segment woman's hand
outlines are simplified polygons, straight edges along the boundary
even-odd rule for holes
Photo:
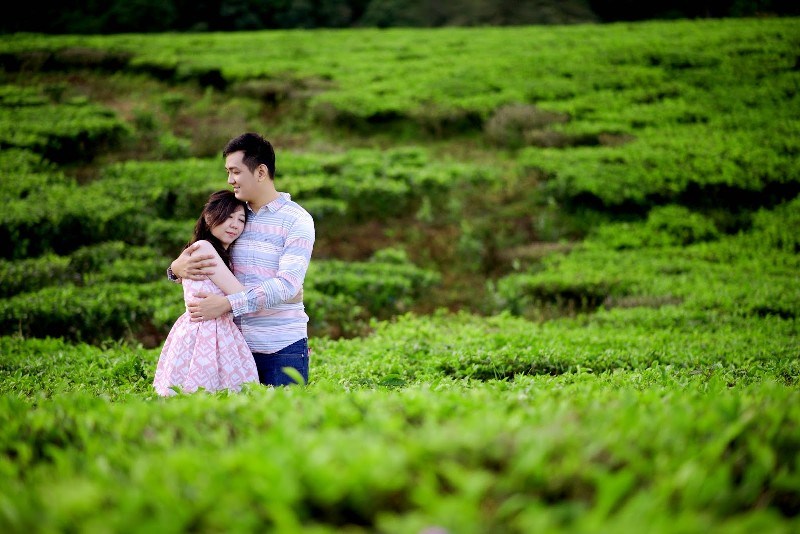
[[[219,295],[202,292],[193,294],[196,300],[187,306],[191,318],[191,322],[200,322],[215,319],[231,311],[231,307],[230,303],[226,297]]]

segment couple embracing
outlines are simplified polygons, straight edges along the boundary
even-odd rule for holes
[[[307,383],[309,370],[307,318],[302,300],[304,279],[309,265],[315,238],[313,217],[286,194],[275,189],[275,154],[272,145],[258,134],[246,133],[229,141],[223,152],[228,180],[234,191],[219,191],[211,195],[198,220],[190,243],[168,269],[167,274],[171,280],[182,283],[187,310],[174,324],[163,346],[155,374],[154,387],[159,395],[173,395],[176,388],[190,393],[202,387],[209,392],[224,389],[239,390],[244,383],[257,381],[267,385],[284,385],[294,383],[294,379],[282,370],[287,367],[294,368]]]

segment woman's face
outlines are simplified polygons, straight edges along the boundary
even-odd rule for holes
[[[246,218],[244,208],[239,206],[225,221],[211,228],[211,232],[222,244],[226,250],[241,234],[244,228]]]

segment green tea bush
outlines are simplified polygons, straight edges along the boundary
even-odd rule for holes
[[[0,191],[6,201],[24,200],[32,196],[39,195],[47,187],[73,184],[74,180],[70,179],[54,165],[38,154],[29,150],[10,148],[0,150]]]
[[[118,266],[120,259],[132,262],[139,260],[162,260],[150,248],[131,246],[121,242],[110,241],[79,249],[70,255],[70,267],[77,273],[85,273],[109,271]],[[152,272],[145,272],[142,279],[152,278]]]
[[[522,165],[538,168],[548,177],[546,192],[571,207],[587,206],[604,209],[642,211],[659,204],[676,203],[707,208],[748,209],[792,198],[798,193],[798,187],[795,178],[798,174],[796,149],[785,152],[776,145],[783,144],[780,133],[766,143],[753,131],[719,133],[714,128],[682,128],[679,136],[649,141],[641,136],[636,142],[619,147],[577,148],[566,151],[554,149],[540,150],[526,149],[520,159]],[[784,131],[789,136],[795,126]],[[709,157],[718,153],[721,157]]]
[[[319,216],[323,220],[346,211],[344,222],[363,222],[369,220],[383,220],[416,212],[424,197],[443,202],[451,192],[470,184],[486,184],[498,178],[481,166],[433,160],[424,149],[397,148],[384,151],[368,150],[350,150],[344,153],[325,156],[297,155],[286,157],[284,162],[278,168],[279,177],[285,173],[287,188],[304,199],[309,198],[309,206],[313,209],[322,206],[324,211],[312,211],[312,215]]]
[[[144,238],[141,232],[143,214],[137,199],[121,194],[111,195],[100,188],[89,186],[78,186],[74,183],[52,185],[37,191],[36,195],[8,202],[0,217],[0,238],[10,245],[2,250],[8,259],[31,257],[51,252],[67,254],[85,245],[110,240],[140,241]]]
[[[402,384],[433,381],[446,377],[477,380],[510,380],[529,375],[554,375],[632,371],[663,367],[692,374],[722,374],[732,383],[748,383],[763,372],[794,385],[793,371],[799,364],[796,353],[798,344],[793,333],[793,320],[775,316],[737,317],[713,310],[685,310],[674,305],[655,308],[638,307],[601,310],[594,314],[536,324],[506,313],[489,318],[462,314],[440,314],[422,317],[407,315],[373,325],[373,335],[360,341],[316,339],[314,352],[318,380],[336,380],[354,387],[374,387],[394,381]]]
[[[264,78],[305,101],[292,111],[327,109],[334,128],[349,120],[368,134],[395,129],[439,135],[477,134],[499,110],[516,102],[571,118],[529,130],[515,159],[469,144],[454,146],[454,153],[480,157],[484,165],[435,158],[449,147],[352,149],[326,154],[279,151],[277,184],[314,213],[320,234],[371,222],[399,243],[364,262],[313,259],[305,287],[311,347],[311,379],[306,387],[246,387],[244,392],[157,397],[151,386],[163,337],[184,309],[181,286],[165,281],[164,268],[185,242],[207,194],[225,186],[221,159],[112,163],[79,185],[29,147],[0,150],[0,182],[6,203],[0,222],[4,258],[0,265],[0,531],[59,531],[500,532],[570,531],[794,532],[797,528],[800,427],[798,312],[800,305],[797,178],[797,19],[659,22],[591,27],[314,32],[281,32],[209,35],[201,47],[192,35],[58,36],[14,35],[0,41],[0,54],[27,54],[28,66],[45,65],[60,46],[132,51],[123,68],[147,70],[157,76],[241,83]],[[475,265],[468,280],[489,285],[485,316],[445,312],[396,315],[461,271],[418,267],[408,259],[402,238],[450,223],[430,244],[460,251]],[[57,83],[50,88],[0,87],[2,111],[94,106],[73,101]],[[539,243],[543,236],[582,237],[543,219],[566,208],[596,225],[583,243]],[[490,264],[518,244],[537,249],[525,261]]]
[[[181,252],[188,243],[192,235],[196,219],[184,220],[151,219],[146,222],[142,244],[159,251],[168,257],[174,258]]]
[[[1,335],[14,333],[35,337],[51,336],[92,343],[121,338],[132,341],[139,336],[154,336],[158,340],[163,339],[176,319],[185,311],[181,286],[167,282],[165,272],[170,260],[149,247],[132,247],[120,242],[109,242],[80,249],[67,257],[49,256],[17,262],[2,261],[0,272],[6,299],[0,301]],[[405,311],[440,279],[438,273],[416,267],[401,251],[384,251],[368,262],[314,261],[306,279],[304,300],[311,319],[310,329],[317,335],[352,336],[366,333],[371,317],[390,317]]]
[[[158,140],[159,152],[164,159],[172,160],[183,159],[189,157],[191,153],[191,143],[189,139],[181,138],[169,133],[159,136]]]
[[[791,255],[800,253],[800,237],[796,230],[800,224],[800,195],[793,200],[782,205],[773,210],[761,210],[753,216],[753,230],[748,234],[751,236],[748,245],[756,249],[765,250],[775,249]]]
[[[645,224],[627,223],[606,224],[597,229],[591,239],[617,249],[668,246],[683,246],[698,242],[715,240],[721,236],[713,221],[705,216],[681,206],[671,205],[654,208],[650,211]]]
[[[314,290],[331,296],[346,295],[372,316],[384,318],[405,312],[414,301],[423,293],[439,282],[441,277],[438,273],[426,269],[422,269],[411,263],[402,251],[382,251],[366,262],[346,262],[335,260],[312,261],[307,277],[309,284]]]
[[[0,260],[0,297],[5,298],[24,292],[34,291],[49,285],[60,284],[73,281],[74,272],[70,267],[70,258],[52,254],[48,254],[37,258],[12,261],[6,260]]]
[[[130,134],[130,128],[110,110],[81,100],[68,101],[62,104],[52,104],[33,98],[31,89],[21,89],[14,94],[13,88],[7,86],[0,101],[0,146],[27,149],[40,153],[51,161],[66,162],[91,160],[100,150],[117,145]],[[46,123],[41,120],[42,116],[48,117]]]
[[[309,335],[313,337],[319,337],[323,336],[337,338],[343,337],[348,338],[365,335],[369,332],[369,318],[362,303],[353,296],[345,293],[329,294],[320,292],[314,288],[313,284],[309,284],[309,289],[304,288],[304,304],[309,317]]]
[[[510,104],[498,108],[484,126],[484,132],[486,137],[491,143],[508,148],[518,148],[526,144],[531,132],[539,131],[551,124],[564,122],[569,119],[565,114],[542,110],[530,105],[522,104]]]
[[[228,36],[205,34],[200,47],[192,35],[102,36],[17,36],[4,40],[0,53],[51,56],[54,49],[77,49],[131,55],[121,68],[129,72],[147,72],[163,80],[193,79],[218,88],[256,86],[256,92],[276,101],[288,93],[304,108],[316,110],[315,118],[342,126],[359,126],[371,133],[386,127],[387,122],[406,124],[417,132],[439,132],[443,135],[462,135],[465,128],[477,133],[496,110],[514,102],[576,109],[582,122],[609,121],[614,114],[628,112],[637,124],[650,123],[663,98],[683,94],[683,89],[699,89],[673,118],[684,120],[701,120],[718,107],[737,110],[774,105],[760,95],[792,101],[792,94],[772,91],[779,79],[788,84],[797,83],[794,70],[796,19],[655,21],[625,26],[588,26],[493,28],[447,28],[437,32],[415,29],[366,29],[313,33],[314,46],[310,48],[311,35],[305,32],[246,32]],[[607,108],[598,93],[624,93]],[[458,129],[445,128],[446,124],[459,125]]]
[[[797,391],[761,374],[748,383],[729,385],[726,372],[691,374],[660,367],[637,372],[524,377],[512,382],[473,383],[451,380],[414,384],[399,390],[353,388],[346,392],[330,380],[308,388],[251,388],[241,395],[215,394],[154,400],[136,390],[147,383],[137,370],[127,376],[132,387],[108,398],[75,386],[46,374],[42,376],[58,395],[37,397],[35,406],[15,394],[0,396],[0,469],[7,482],[0,490],[3,529],[48,528],[139,525],[159,530],[272,528],[282,530],[418,532],[430,526],[468,532],[527,532],[537,528],[585,530],[598,526],[627,530],[645,522],[656,531],[697,530],[719,524],[773,530],[790,526],[797,497],[792,489],[797,470],[794,453],[800,441]],[[132,357],[144,356],[152,370],[153,355],[111,350],[105,363],[89,351],[79,359],[98,389],[114,391],[114,375],[125,376]],[[66,347],[61,358],[46,355],[58,345],[30,347],[45,352],[41,366],[26,364],[30,370],[69,365]]]
[[[39,170],[31,153],[15,151],[0,161],[4,169],[21,163],[29,184],[20,192],[11,181],[3,181],[3,188],[15,195],[0,219],[0,236],[11,245],[4,250],[7,258],[23,258],[52,252],[68,254],[80,246],[110,240],[155,247],[167,254],[178,252],[192,233],[189,220],[195,220],[210,193],[226,187],[221,159],[191,159],[150,162],[129,161],[106,166],[95,181],[81,185],[57,173],[48,186],[37,189],[35,197],[23,191],[32,191],[35,184],[48,182],[47,163]],[[417,212],[424,202],[445,202],[454,190],[495,182],[499,176],[480,166],[447,162],[434,162],[423,149],[395,149],[387,151],[352,150],[342,154],[322,155],[284,154],[279,162],[277,187],[288,191],[317,218],[323,230],[345,224],[404,217]]]
[[[197,219],[207,199],[213,192],[227,187],[222,159],[198,159],[193,158],[174,161],[129,161],[118,163],[105,167],[99,180],[90,185],[108,195],[113,191],[124,191],[125,197],[139,203],[141,210],[155,219]]]
[[[173,292],[166,281],[137,284],[112,282],[83,286],[68,285],[47,287],[34,292],[20,294],[0,301],[0,313],[3,334],[18,334],[28,337],[61,337],[69,340],[96,343],[111,340],[124,339],[132,341],[146,329],[152,326],[154,310],[168,308],[177,312],[172,314],[175,319],[183,312],[182,297],[177,291]]]
[[[564,306],[578,310],[593,309],[600,305],[614,306],[682,304],[686,309],[718,310],[726,313],[745,316],[774,315],[789,318],[796,317],[800,306],[800,287],[794,272],[800,265],[792,243],[786,251],[783,237],[784,214],[795,211],[795,201],[777,209],[771,214],[763,210],[757,218],[757,225],[750,231],[708,242],[700,242],[684,247],[669,245],[676,237],[674,223],[664,236],[651,219],[640,225],[615,224],[600,230],[582,246],[566,254],[555,254],[544,259],[537,271],[515,273],[499,279],[494,293],[499,307],[524,315],[538,316],[541,306]],[[711,228],[707,220],[684,217],[677,230]],[[632,228],[632,236],[623,233]]]
[[[276,187],[288,191],[304,205],[308,204],[314,215],[324,219],[346,212],[349,220],[379,219],[396,216],[413,210],[423,195],[443,197],[447,192],[465,184],[485,182],[493,178],[480,166],[433,161],[423,149],[395,149],[384,151],[362,149],[348,151],[342,154],[320,155],[287,152],[282,154],[277,163]],[[104,192],[124,190],[127,198],[138,199],[143,209],[157,217],[167,219],[196,218],[209,194],[226,186],[222,160],[216,159],[189,159],[170,162],[126,162],[105,167],[100,180],[90,186]]]
[[[43,95],[35,87],[24,87],[13,85],[0,85],[0,107],[7,108],[33,106],[40,106],[47,103],[47,98]]]
[[[152,390],[153,375],[159,351],[146,351],[140,347],[128,346],[116,342],[97,346],[71,342],[58,338],[23,338],[22,337],[0,337],[0,351],[3,355],[0,367],[0,394],[7,396],[18,396],[22,398],[44,398],[82,391],[111,398],[121,398],[131,393],[149,394]]]

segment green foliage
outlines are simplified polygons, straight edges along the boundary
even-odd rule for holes
[[[451,193],[459,188],[490,183],[494,177],[488,170],[477,165],[435,161],[421,148],[396,148],[383,151],[361,149],[328,156],[289,154],[278,165],[278,181],[285,179],[286,187],[300,198],[309,198],[312,215],[321,219],[323,223],[330,218],[341,221],[337,216],[344,210],[344,222],[362,222],[368,220],[383,220],[416,212],[424,198],[437,202],[444,202]]]
[[[523,168],[537,168],[547,178],[546,193],[565,206],[605,208],[642,213],[654,206],[671,203],[744,209],[773,205],[797,195],[800,157],[796,57],[798,20],[783,19],[652,22],[633,25],[449,29],[433,32],[410,29],[321,32],[276,32],[192,35],[130,35],[97,37],[16,35],[0,44],[0,54],[51,54],[63,49],[123,50],[132,56],[125,70],[201,80],[212,87],[272,86],[261,98],[288,105],[295,114],[335,128],[368,134],[391,132],[411,139],[485,134],[486,141],[513,148],[524,147],[517,162]],[[94,105],[40,104],[41,92],[5,85],[1,96],[11,131],[22,138],[10,144],[44,150],[65,122],[86,124],[83,149],[95,145],[95,136],[100,137],[102,111]],[[396,183],[377,185],[363,179],[383,208],[403,209],[404,185]],[[188,153],[180,135],[167,134],[155,148],[160,157],[175,158]],[[185,97],[170,91],[158,105],[174,117],[185,105]],[[341,204],[323,204],[320,213],[340,214]],[[54,115],[57,127],[36,120],[44,112]],[[74,137],[77,130],[64,127]]]
[[[45,338],[39,339],[25,339],[18,337],[0,337],[0,351],[3,355],[0,374],[0,393],[7,398],[11,396],[45,398],[83,391],[93,395],[101,395],[111,398],[120,398],[132,393],[149,394],[152,388],[153,368],[157,360],[158,353],[115,343],[96,346],[69,342],[62,339]]]
[[[362,307],[370,316],[384,318],[405,312],[419,296],[440,281],[440,274],[420,268],[411,263],[402,251],[382,251],[367,262],[345,262],[336,260],[312,261],[307,277],[314,290],[331,296],[344,295],[355,305]]]
[[[331,295],[319,292],[313,288],[313,283],[309,283],[308,287],[304,287],[304,305],[310,319],[309,327],[310,335],[315,336],[346,337],[350,338],[368,333],[368,317],[360,303],[348,294],[340,293]]]
[[[171,134],[164,134],[158,138],[159,149],[164,159],[168,159],[172,160],[185,158],[190,156],[190,140],[179,138]]]
[[[800,236],[796,230],[800,224],[800,196],[791,201],[779,206],[774,210],[761,210],[753,217],[753,227],[747,245],[754,250],[768,253],[772,250],[776,249],[789,255],[800,253]]]
[[[681,206],[670,205],[656,208],[650,211],[645,224],[631,223],[625,223],[607,224],[599,227],[592,238],[592,242],[601,242],[610,247],[618,249],[667,246],[683,246],[698,242],[715,240],[721,236],[713,221],[699,213],[693,212]]]
[[[2,182],[2,188],[15,196],[0,217],[0,234],[10,246],[4,252],[11,258],[23,258],[53,251],[65,254],[84,244],[118,240],[134,245],[143,242],[162,249],[177,251],[190,236],[191,226],[184,222],[172,224],[161,219],[196,219],[209,195],[225,186],[222,162],[217,158],[146,162],[129,161],[106,166],[97,180],[81,186],[57,173],[51,180],[46,163],[37,167],[35,156],[23,151],[10,151],[9,156],[0,160],[1,168],[11,170],[18,164],[27,177],[20,190],[10,173]],[[376,150],[354,150],[338,155],[283,154],[279,164],[278,188],[291,192],[326,227],[342,223],[399,217],[416,212],[423,199],[442,201],[456,188],[489,182],[491,175],[480,166],[430,161],[425,151],[418,149],[395,149],[383,152]],[[49,182],[49,186],[36,189],[33,196],[34,186]],[[188,232],[180,234],[188,225]]]
[[[653,531],[673,532],[677,515],[683,528],[695,530],[721,525],[779,530],[792,525],[791,510],[797,505],[795,452],[800,442],[797,390],[777,376],[773,357],[754,368],[741,359],[753,344],[736,344],[737,353],[718,351],[725,364],[684,367],[666,364],[628,371],[584,370],[560,375],[519,376],[510,382],[443,379],[410,383],[401,389],[357,386],[356,379],[399,359],[402,345],[419,338],[417,368],[453,342],[467,342],[464,353],[485,350],[487,338],[512,351],[529,343],[550,344],[554,356],[581,345],[570,341],[577,325],[534,332],[522,321],[504,316],[486,321],[464,316],[442,316],[433,320],[408,318],[383,328],[371,339],[315,345],[312,358],[319,372],[308,388],[251,388],[239,395],[201,394],[156,401],[147,390],[157,352],[111,346],[103,350],[57,342],[2,339],[0,418],[0,469],[6,481],[0,493],[4,529],[142,525],[159,530],[274,528],[280,530],[418,531],[433,524],[449,530],[526,532],[539,528],[585,530],[597,525],[623,531],[646,522]],[[660,339],[648,341],[644,330],[638,338],[645,346],[678,339],[666,329]],[[790,373],[799,364],[784,352],[774,355]],[[584,342],[611,328],[587,328]],[[717,338],[707,331],[697,346]],[[626,351],[624,335],[612,344]],[[613,324],[625,330],[628,316]],[[609,350],[597,343],[590,351]]]
[[[0,106],[7,108],[33,106],[41,106],[47,102],[46,98],[38,92],[36,88],[28,87],[22,87],[10,85],[2,85],[0,88]]]
[[[16,200],[23,200],[42,191],[48,187],[73,184],[73,180],[69,179],[52,164],[38,154],[28,150],[10,148],[0,151],[0,190],[5,201],[12,203]]]
[[[52,104],[36,94],[35,90],[4,85],[0,94],[0,146],[27,149],[43,154],[50,160],[63,162],[89,160],[102,149],[118,145],[130,132],[128,126],[117,117],[112,111],[79,99],[74,99],[63,104]],[[48,117],[45,123],[40,119],[44,116]]]
[[[132,247],[120,242],[108,242],[82,248],[67,256],[48,255],[21,261],[0,261],[0,275],[5,299],[0,301],[1,335],[18,333],[24,336],[43,337],[51,336],[93,343],[122,338],[130,341],[155,334],[161,340],[184,309],[180,286],[166,282],[165,269],[171,259],[148,247]],[[304,299],[311,320],[310,329],[318,335],[351,336],[366,332],[371,317],[389,317],[406,311],[421,295],[441,280],[437,273],[416,267],[400,250],[384,250],[367,262],[350,262],[314,260],[306,281]]]
[[[58,256],[54,254],[48,254],[40,257],[14,261],[0,260],[0,296],[6,298],[22,292],[33,291],[52,284],[58,284],[70,281],[75,274],[70,267],[70,261],[68,257]]]
[[[580,248],[566,254],[558,254],[547,257],[537,271],[512,274],[497,282],[496,297],[500,306],[515,313],[537,316],[540,304],[582,310],[593,309],[599,306],[658,306],[680,304],[687,310],[716,310],[726,314],[746,316],[773,315],[795,319],[800,309],[800,285],[795,274],[800,266],[795,236],[786,233],[786,224],[796,217],[798,201],[794,200],[773,212],[761,211],[756,218],[756,223],[750,231],[708,242],[697,237],[710,237],[713,227],[707,219],[675,208],[659,210],[643,224],[616,224],[603,227]],[[697,243],[682,247],[688,239]]]
[[[49,140],[0,150],[1,239],[4,245],[0,274],[0,531],[32,531],[535,532],[654,531],[794,532],[797,528],[800,432],[798,311],[800,307],[800,200],[797,196],[797,20],[751,20],[550,28],[407,30],[93,37],[14,35],[0,42],[0,56],[10,82],[0,87],[0,117],[68,116],[100,118],[105,110],[48,75],[18,86],[24,69],[111,68],[126,76],[136,69],[156,76],[258,93],[280,139],[307,151],[279,149],[277,184],[315,215],[320,247],[306,278],[305,305],[310,319],[311,371],[307,386],[157,397],[151,387],[163,337],[184,309],[180,286],[165,281],[164,269],[185,242],[207,194],[225,186],[221,159],[186,159],[186,131],[170,130],[213,98],[194,104],[173,87],[132,112],[137,134],[154,143],[147,153],[169,161],[121,161],[118,153],[92,169],[56,166],[43,156]],[[425,297],[450,291],[492,313],[410,313]],[[340,135],[343,127],[364,133],[391,132],[419,144],[433,137],[461,136],[462,144],[398,147],[391,135],[368,141]],[[310,131],[302,137],[286,135],[285,111]],[[591,229],[583,243],[540,242],[580,236],[571,223]],[[316,118],[337,134],[335,143],[306,119]],[[336,259],[349,246],[362,261]],[[503,146],[487,154],[483,141]]]
[[[712,375],[719,373],[733,384],[746,384],[764,374],[795,384],[792,374],[798,363],[793,320],[773,316],[749,318],[731,316],[715,310],[684,310],[673,305],[659,308],[636,307],[600,310],[596,314],[535,324],[509,314],[488,317],[443,313],[422,317],[408,315],[373,325],[375,331],[370,337],[360,340],[318,340],[314,349],[317,380],[324,382],[330,380],[352,387],[378,387],[385,377],[397,377],[409,383],[436,381],[446,377],[484,381],[517,380],[524,376],[546,376],[613,373],[624,375],[630,371],[657,370],[665,367],[671,372]]]
[[[331,155],[294,153],[289,151],[280,154],[277,167],[276,187],[288,191],[304,205],[309,204],[313,215],[326,219],[345,212],[349,220],[360,220],[395,217],[407,212],[418,204],[423,195],[438,198],[455,188],[468,184],[488,181],[487,172],[479,166],[431,161],[423,149],[392,149],[384,151],[362,149]],[[132,197],[149,201],[142,208],[161,218],[195,218],[209,194],[225,186],[222,160],[215,159],[188,159],[171,162],[126,162],[106,167],[100,181],[92,186],[104,191],[123,190]]]
[[[548,177],[547,192],[573,208],[582,204],[593,207],[617,209],[641,209],[664,203],[675,202],[706,207],[746,208],[775,201],[768,195],[791,196],[797,192],[795,177],[798,171],[796,154],[799,147],[785,139],[793,137],[800,124],[774,124],[769,138],[765,140],[754,127],[745,131],[729,131],[722,134],[712,127],[680,127],[680,137],[668,131],[659,132],[621,147],[577,148],[567,151],[553,149],[528,151],[520,157],[524,165],[541,169]]]
[[[566,115],[541,110],[532,105],[510,104],[499,108],[486,123],[484,127],[487,140],[497,145],[509,148],[518,148],[528,143],[530,137],[553,123],[565,122],[569,119]]]
[[[183,310],[181,295],[165,281],[159,282],[130,284],[113,282],[99,283],[88,286],[76,286],[72,285],[50,286],[31,293],[22,293],[0,302],[0,313],[3,334],[20,334],[27,337],[62,337],[69,340],[96,343],[108,340],[124,339],[132,341],[144,333],[142,329],[152,326],[154,310],[172,310],[173,318],[177,318]]]
[[[66,254],[84,245],[111,240],[124,240],[132,243],[141,239],[142,219],[145,214],[140,209],[141,199],[127,198],[119,192],[113,195],[101,186],[79,186],[73,182],[65,181],[60,184],[57,180],[54,184],[38,189],[23,198],[9,200],[0,216],[0,236],[9,246],[2,251],[9,258],[23,258],[53,252]]]

